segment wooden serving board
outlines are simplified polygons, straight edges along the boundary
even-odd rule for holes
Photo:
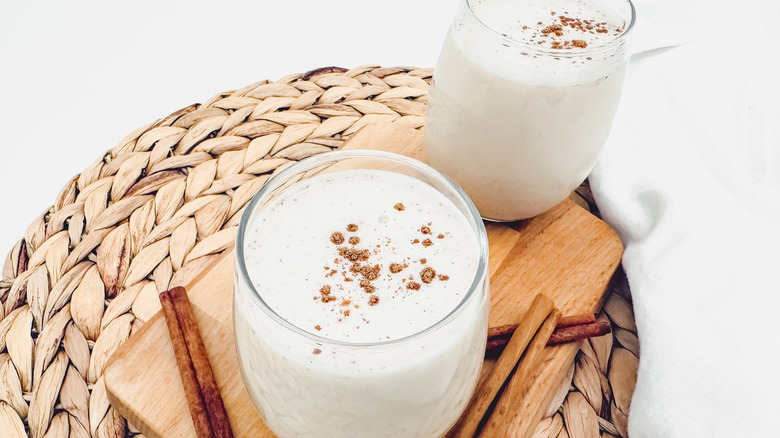
[[[564,315],[598,311],[610,278],[622,258],[622,245],[615,233],[604,223],[568,199],[546,213],[532,219],[511,224],[487,223],[490,255],[489,262],[491,305],[490,326],[513,323],[510,316],[527,307],[536,294],[542,292],[551,297]],[[159,313],[143,326],[112,358],[104,374],[109,400],[119,412],[148,437],[195,437],[194,431],[164,320]],[[232,249],[187,287],[236,437],[274,437],[264,424],[248,395],[240,376],[233,337],[232,304],[234,253]],[[575,343],[546,348],[544,362],[528,380],[506,388],[494,408],[490,436],[530,436],[573,363],[579,345]],[[343,147],[353,149],[383,149],[423,159],[422,132],[397,124],[367,125]],[[482,371],[483,379],[495,363],[487,360]]]

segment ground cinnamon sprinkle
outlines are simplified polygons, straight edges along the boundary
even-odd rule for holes
[[[426,267],[421,271],[420,276],[422,281],[427,284],[432,282],[436,276],[436,272],[433,268],[429,267]]]
[[[370,254],[368,250],[358,250],[353,248],[343,247],[338,248],[339,255],[348,260],[353,262],[362,261],[368,260]]]
[[[331,287],[330,285],[326,285],[321,288],[319,292],[320,292],[322,301],[326,303],[332,301],[333,301],[337,298],[332,295],[331,294]]]
[[[360,281],[360,287],[363,288],[365,293],[369,293],[370,294],[375,292],[376,288],[372,285],[371,284],[369,280],[365,279],[364,279]]]
[[[564,28],[568,27],[581,34],[606,34],[613,30],[615,31],[615,35],[620,35],[625,29],[625,25],[618,28],[609,28],[607,23],[567,16],[568,12],[559,15],[553,10],[551,14],[553,22],[548,25],[538,22],[537,25],[540,30],[531,37],[530,41],[540,45],[548,44],[550,48],[559,50],[564,49],[583,49],[588,47],[588,43],[583,39],[579,39],[564,41],[555,39],[564,36]],[[523,26],[523,30],[527,30],[529,26]],[[538,35],[539,39],[535,39]]]
[[[552,25],[548,26],[542,30],[543,35],[544,34],[548,34],[553,33],[557,36],[563,36],[562,27],[563,26],[555,24],[557,25]]]
[[[335,231],[330,237],[330,241],[335,244],[338,245],[343,243],[344,241],[344,236],[341,232]]]
[[[378,278],[378,274],[381,269],[378,264],[373,266],[365,265],[361,267],[360,271],[364,278],[370,281],[372,281]]]
[[[346,242],[351,246],[337,246],[336,250],[341,258],[335,258],[333,262],[337,264],[336,269],[331,269],[328,265],[324,267],[325,277],[330,277],[341,271],[343,275],[343,282],[338,282],[334,285],[326,285],[321,287],[320,296],[314,298],[326,303],[339,299],[341,308],[347,308],[353,305],[351,300],[346,298],[356,299],[357,295],[350,296],[350,290],[347,282],[358,282],[361,291],[369,295],[368,304],[373,307],[378,304],[380,298],[377,294],[377,288],[372,282],[378,279],[382,270],[381,265],[365,263],[374,255],[382,255],[382,245],[376,245],[376,250],[369,244],[370,249],[359,249],[354,246],[361,244],[361,238],[355,234],[346,239],[342,232],[336,231],[331,234],[330,239],[333,244],[340,245]],[[443,281],[450,278],[445,275],[437,275],[436,270],[429,266],[424,266],[420,272],[419,282],[415,280],[415,275],[411,272],[407,278],[398,277],[408,291],[416,291],[421,289],[424,284],[430,284],[437,278]],[[433,223],[429,222],[416,230],[422,234],[431,237],[423,240],[416,238],[411,241],[412,245],[420,243],[425,247],[432,246],[434,242],[431,239],[434,235],[430,227]],[[388,269],[390,274],[397,274],[408,268],[412,257],[408,257],[400,263],[390,263]],[[332,311],[338,310],[338,321],[342,322],[350,313],[349,309],[340,309],[336,306]],[[352,233],[357,232],[359,228],[357,224],[351,223],[346,226],[346,231]],[[337,297],[332,294],[333,287],[347,294],[346,297]],[[395,250],[392,239],[386,237],[384,245]],[[405,211],[405,205],[398,203],[393,206],[398,211]],[[424,265],[428,263],[427,258],[420,258],[419,262]],[[436,234],[438,239],[444,239],[447,233]],[[396,292],[403,292],[402,284]],[[358,304],[354,304],[355,309],[359,308]],[[415,232],[413,228],[407,232]],[[318,332],[322,328],[317,326]]]
[[[572,42],[571,42],[574,47],[581,48],[585,48],[587,47],[587,43],[585,41],[581,40],[572,40]]]

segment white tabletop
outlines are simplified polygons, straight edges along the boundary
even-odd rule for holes
[[[3,2],[0,6],[0,146],[0,257],[4,257],[32,221],[51,205],[62,186],[132,130],[190,104],[203,101],[221,91],[238,88],[263,79],[273,79],[323,66],[335,65],[349,68],[364,65],[432,67],[458,3],[454,0],[371,2],[355,0],[262,2],[258,1],[140,1],[119,3],[91,1],[50,2]]]

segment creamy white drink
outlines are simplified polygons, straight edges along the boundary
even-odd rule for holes
[[[586,177],[595,163],[609,132],[620,95],[626,62],[624,43],[633,10],[627,0],[600,1],[591,0],[471,0],[466,2],[447,35],[435,70],[426,123],[426,146],[431,164],[451,177],[467,192],[484,218],[503,221],[528,218],[544,212],[568,196]]]
[[[238,243],[244,246],[238,262],[249,276],[237,274],[234,310],[236,338],[245,383],[268,426],[281,437],[434,437],[442,435],[460,415],[475,386],[484,353],[488,301],[479,235],[460,209],[440,191],[413,177],[382,170],[352,169],[313,176],[290,185],[252,212]]]

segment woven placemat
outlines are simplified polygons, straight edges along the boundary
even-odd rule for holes
[[[32,223],[6,259],[0,289],[0,427],[1,437],[115,437],[137,434],[109,404],[101,375],[106,361],[119,346],[159,309],[157,293],[174,285],[185,285],[232,243],[243,208],[272,173],[302,158],[336,149],[362,126],[378,122],[402,123],[422,129],[432,69],[383,68],[367,66],[348,70],[330,67],[284,77],[276,82],[262,81],[238,90],[219,94],[201,104],[192,105],[134,131],[66,184],[52,205]],[[638,364],[639,348],[626,278],[619,272],[613,280],[604,311],[613,323],[613,334],[583,342],[566,384],[561,387],[534,436],[579,438],[627,436],[626,422]],[[595,206],[586,183],[572,197],[591,212]]]

